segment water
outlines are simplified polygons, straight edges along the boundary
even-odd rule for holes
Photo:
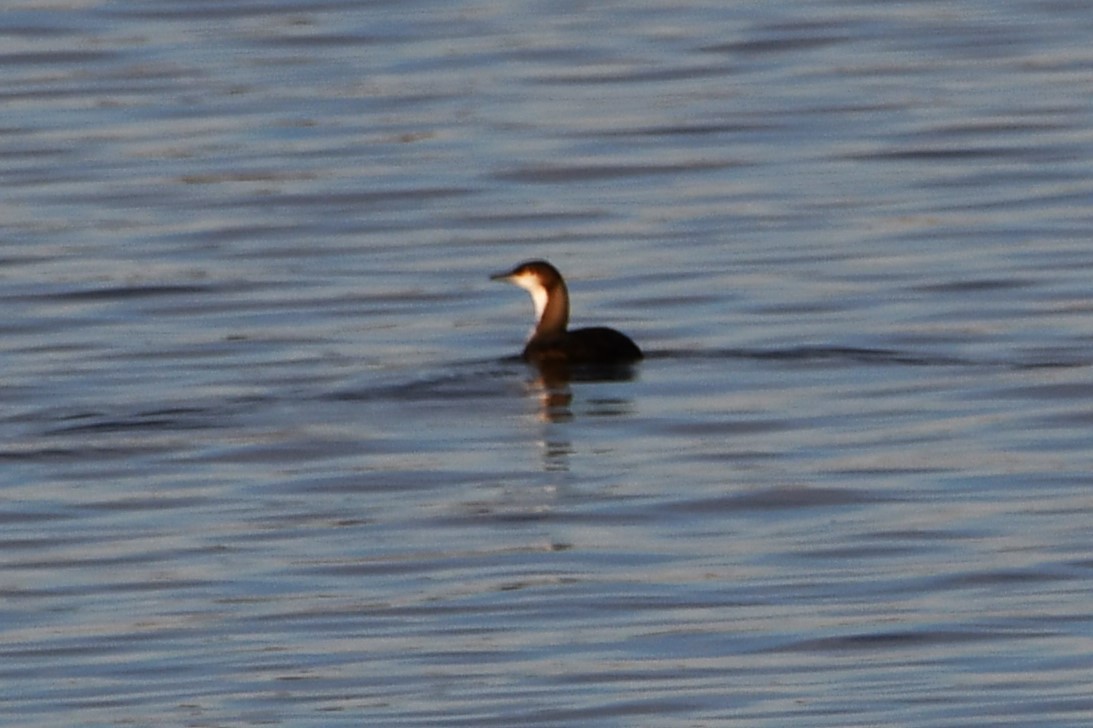
[[[163,2],[18,3],[0,14],[2,211],[0,379],[0,719],[5,725],[870,726],[1079,726],[1093,720],[1093,395],[1091,13],[1080,3],[975,2],[658,4]],[[528,257],[548,257],[569,276],[576,324],[614,324],[650,353],[630,380],[546,382],[512,358],[530,324],[530,301],[486,276]]]

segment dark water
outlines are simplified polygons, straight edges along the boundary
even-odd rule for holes
[[[820,3],[183,2],[16,3],[0,14],[0,225],[0,385],[0,721],[8,725],[878,726],[1087,726],[1093,719],[1093,13],[1081,3],[974,2]],[[527,297],[486,277],[527,257],[549,257],[569,276],[576,323],[609,323],[630,333],[650,353],[631,378],[546,382],[511,358],[531,322]]]

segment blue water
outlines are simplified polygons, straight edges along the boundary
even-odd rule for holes
[[[16,726],[591,726],[1085,726],[1093,722],[1093,56],[1093,14],[1080,3],[973,2],[817,3],[184,2],[17,3],[0,14],[0,302],[0,723]],[[548,380],[514,359],[532,322],[528,296],[487,276],[531,256],[551,259],[569,279],[575,325],[608,324],[629,333],[649,354],[631,378]]]

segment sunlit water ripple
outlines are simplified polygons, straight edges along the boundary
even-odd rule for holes
[[[12,725],[876,726],[1086,726],[1093,715],[1093,486],[1092,148],[1093,17],[1080,3],[680,4],[239,2],[19,3],[2,13],[0,171],[3,414],[0,419],[0,720]],[[489,282],[488,274],[530,257],[548,257],[568,275],[576,323],[609,323],[633,335],[649,355],[629,376],[545,380],[513,358],[530,323],[525,295]]]

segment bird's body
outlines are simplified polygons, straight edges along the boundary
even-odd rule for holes
[[[539,365],[615,365],[635,362],[643,357],[641,350],[630,338],[618,331],[607,327],[593,327],[568,330],[569,303],[567,285],[557,269],[545,261],[533,260],[521,264],[509,272],[493,275],[492,279],[510,282],[527,290],[532,297],[536,316],[536,326],[522,353],[523,360]]]

